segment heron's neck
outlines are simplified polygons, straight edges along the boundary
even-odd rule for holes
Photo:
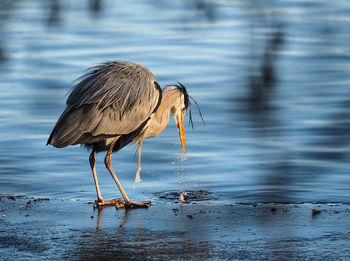
[[[164,88],[162,94],[162,99],[160,104],[157,110],[151,119],[144,134],[144,138],[153,137],[161,133],[166,127],[168,123],[169,119],[170,111],[172,107],[175,103],[178,98],[179,98],[179,94],[169,90],[170,89]]]
[[[163,89],[162,94],[162,99],[159,107],[156,112],[154,116],[160,123],[167,125],[168,123],[170,112],[171,109],[180,97],[178,91],[174,91],[174,89],[169,87]]]

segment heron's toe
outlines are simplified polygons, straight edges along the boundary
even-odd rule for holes
[[[117,199],[107,200],[102,199],[98,200],[95,200],[95,201],[93,205],[94,208],[102,207],[107,206],[118,206],[122,204],[124,205],[123,201],[121,200],[123,199],[118,198]]]
[[[125,203],[125,207],[128,208],[147,208],[151,205],[151,201],[136,202],[132,201],[128,203],[128,202]]]

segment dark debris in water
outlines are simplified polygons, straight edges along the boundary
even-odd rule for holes
[[[211,192],[204,190],[200,190],[196,191],[192,190],[188,190],[184,191],[170,191],[160,192],[155,194],[158,198],[173,201],[179,201],[179,200],[185,203],[195,202],[213,200],[217,199],[217,197]]]
[[[7,198],[14,201],[17,199],[13,196],[8,196]]]
[[[315,216],[321,213],[321,210],[318,210],[314,208],[312,208],[312,216]]]
[[[50,198],[45,198],[29,197],[22,195],[7,195],[5,194],[1,195],[0,193],[0,202],[3,202],[7,200],[11,201],[15,201],[21,199],[27,201],[25,202],[26,206],[29,206],[36,203],[49,202],[50,200]]]

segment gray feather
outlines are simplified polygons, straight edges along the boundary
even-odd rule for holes
[[[57,122],[49,138],[48,143],[58,147],[63,147],[74,144],[83,144],[96,142],[106,138],[130,133],[139,127],[152,113],[158,102],[159,96],[159,92],[155,86],[155,77],[148,69],[143,66],[134,63],[121,61],[115,61],[113,62],[107,62],[98,66],[91,68],[89,72],[81,78],[79,83],[74,87],[67,100],[67,107]]]

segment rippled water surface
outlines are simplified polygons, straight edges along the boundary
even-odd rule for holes
[[[77,146],[60,149],[45,145],[52,128],[65,107],[66,95],[75,79],[82,75],[87,68],[106,60],[128,60],[143,64],[151,69],[162,86],[180,81],[200,105],[206,124],[202,124],[196,108],[192,106],[195,129],[186,126],[187,155],[182,154],[176,126],[171,118],[167,129],[160,135],[144,142],[142,160],[141,184],[133,184],[137,161],[134,157],[136,147],[131,144],[112,156],[113,165],[130,197],[136,200],[151,199],[167,191],[198,190],[212,192],[216,200],[243,202],[350,202],[350,76],[349,72],[350,46],[350,2],[345,0],[329,1],[322,0],[304,1],[151,1],[141,0],[129,2],[119,1],[18,1],[0,1],[0,192],[59,198],[95,199],[95,191],[88,161],[89,152]],[[109,198],[119,194],[103,163],[104,154],[99,154],[96,159],[103,197]]]

